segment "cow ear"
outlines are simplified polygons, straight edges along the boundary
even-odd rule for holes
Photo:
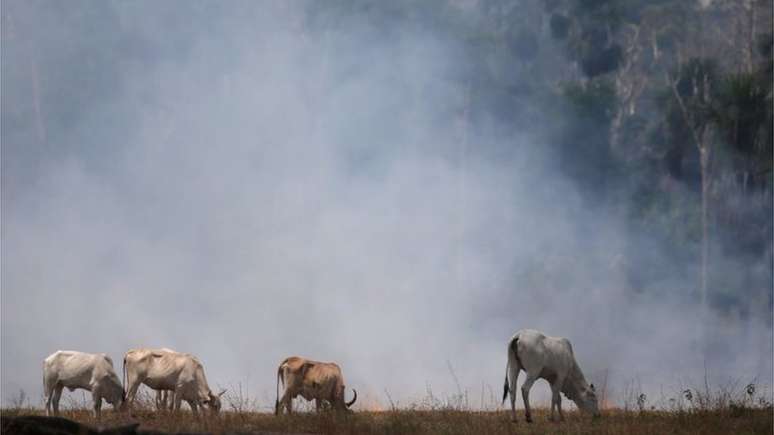
[[[224,395],[226,393],[227,389],[225,389],[223,390],[216,395],[219,397],[220,397]]]

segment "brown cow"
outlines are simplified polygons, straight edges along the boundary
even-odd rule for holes
[[[292,399],[300,395],[307,400],[315,399],[316,409],[319,413],[323,401],[327,401],[336,409],[341,411],[349,409],[355,402],[357,398],[357,393],[353,388],[354,398],[345,404],[344,397],[345,386],[340,367],[336,364],[314,361],[294,356],[285,359],[278,367],[277,376],[277,399],[275,403],[275,414],[280,414],[283,404],[289,414],[292,413]],[[283,397],[279,399],[279,385],[281,381],[284,389]]]

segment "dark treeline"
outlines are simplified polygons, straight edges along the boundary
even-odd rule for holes
[[[459,97],[437,111],[441,119],[416,119],[428,123],[453,121],[458,140],[443,151],[462,162],[509,155],[509,137],[529,138],[530,146],[544,148],[564,176],[576,183],[589,207],[607,208],[624,217],[635,239],[620,262],[631,292],[664,292],[686,301],[704,302],[714,311],[740,317],[770,313],[772,304],[772,10],[768,0],[464,0],[434,1],[330,0],[300,4],[305,14],[299,22],[289,23],[321,51],[346,47],[350,33],[373,38],[373,44],[409,33],[430,35],[447,44],[462,61],[439,77],[412,77],[404,71],[384,77],[404,82],[403,110],[411,112],[410,102],[455,89]],[[2,7],[3,150],[2,175],[4,196],[12,193],[46,169],[24,152],[7,152],[32,147],[63,157],[73,151],[63,147],[61,138],[80,134],[71,130],[94,104],[107,106],[120,85],[119,74],[142,73],[144,66],[162,59],[172,62],[189,54],[193,42],[181,36],[194,29],[227,27],[229,14],[260,14],[260,2],[184,2],[177,8],[160,8],[157,15],[140,17],[146,10],[130,2],[93,2],[79,9],[68,3],[48,2],[45,8],[12,1]],[[75,145],[99,153],[100,143],[116,140],[114,132],[133,128],[114,116],[92,122],[106,125]],[[326,67],[342,77],[359,66],[338,64],[309,69],[310,81]],[[166,30],[155,41],[132,26],[140,22]],[[665,274],[694,284],[688,289],[663,285]],[[236,41],[223,40],[223,64],[231,61]],[[154,89],[146,89],[137,101],[153,102]],[[370,54],[364,51],[359,61],[367,65]],[[498,137],[498,141],[478,141],[479,137]],[[648,244],[661,247],[648,252]]]
[[[400,38],[400,32],[430,32],[452,43],[466,66],[436,80],[458,88],[460,97],[454,110],[460,141],[449,148],[465,157],[508,154],[508,139],[492,145],[474,139],[496,130],[496,137],[530,137],[532,146],[546,148],[563,174],[576,183],[589,207],[609,208],[625,219],[633,239],[621,262],[631,292],[669,293],[669,298],[704,304],[719,313],[746,318],[753,313],[767,318],[772,308],[772,6],[768,1],[598,0],[491,0],[448,2],[341,1],[312,4],[306,28],[334,37],[345,33],[348,26],[370,27],[374,37]],[[687,289],[665,284],[665,275],[690,284]],[[432,93],[431,85],[413,92]]]

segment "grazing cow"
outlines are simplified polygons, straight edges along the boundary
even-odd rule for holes
[[[127,403],[132,404],[140,384],[144,384],[157,391],[167,390],[172,391],[174,410],[178,410],[183,399],[188,403],[194,414],[198,414],[198,407],[205,404],[216,414],[221,408],[220,396],[224,394],[225,390],[216,395],[212,393],[207,383],[202,364],[194,356],[165,349],[135,349],[127,352],[123,362],[124,375],[126,379]]]
[[[354,398],[349,402],[345,402],[344,395],[345,389],[344,382],[340,367],[336,364],[314,361],[294,356],[287,358],[279,365],[277,373],[277,399],[275,403],[275,414],[279,414],[283,405],[289,414],[292,413],[292,400],[299,395],[309,401],[314,399],[318,413],[324,400],[336,409],[341,411],[349,409],[355,402],[357,398],[357,393],[353,388]],[[279,385],[281,381],[285,392],[280,400],[279,396]]]
[[[58,351],[44,359],[43,370],[43,379],[46,404],[46,414],[50,416],[52,403],[54,416],[59,414],[59,403],[62,391],[66,387],[71,391],[79,388],[91,391],[94,404],[94,413],[96,418],[100,419],[102,399],[104,399],[116,409],[122,407],[125,397],[122,385],[117,375],[114,371],[112,360],[105,354],[91,354],[73,351]]]
[[[565,338],[547,336],[535,330],[526,329],[516,332],[509,342],[507,352],[507,361],[503,403],[510,392],[512,415],[513,422],[517,421],[515,408],[517,379],[521,370],[525,371],[527,377],[521,388],[526,414],[526,422],[532,422],[529,400],[529,391],[535,381],[540,378],[548,380],[552,391],[551,420],[555,420],[554,407],[558,409],[560,419],[563,420],[560,392],[565,394],[567,398],[575,402],[580,410],[592,413],[595,417],[599,415],[597,400],[593,384],[589,386],[575,359],[570,341]]]

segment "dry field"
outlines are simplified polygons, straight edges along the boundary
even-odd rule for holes
[[[92,415],[90,399],[86,393],[70,395],[63,402],[62,416],[95,428],[114,428],[139,422],[139,431],[173,433],[354,434],[545,434],[774,434],[774,408],[768,393],[756,392],[753,383],[742,389],[735,384],[712,391],[686,390],[679,395],[650,403],[644,394],[632,394],[625,400],[624,409],[607,406],[599,419],[593,419],[576,411],[565,411],[566,421],[558,423],[549,421],[549,409],[533,407],[534,424],[525,423],[523,408],[517,407],[519,422],[511,422],[507,404],[503,407],[493,398],[486,411],[471,410],[459,396],[442,401],[432,395],[415,404],[383,411],[361,411],[344,414],[327,411],[318,414],[307,411],[277,417],[253,400],[246,399],[240,388],[224,396],[224,409],[217,417],[206,414],[197,418],[186,408],[182,412],[154,411],[152,396],[142,390],[131,414],[115,412],[111,406],[104,403],[102,421],[98,424]],[[32,407],[24,394],[14,402],[14,407],[1,409],[5,434],[8,417],[45,414],[43,409]],[[298,401],[301,409],[312,410],[310,402]]]
[[[196,418],[188,411],[176,414],[139,411],[130,416],[109,410],[104,413],[102,424],[97,425],[89,411],[84,409],[63,411],[63,416],[92,426],[113,427],[138,422],[141,430],[172,432],[255,433],[377,434],[513,434],[517,433],[634,434],[771,434],[774,429],[774,415],[771,407],[730,407],[726,409],[699,411],[638,411],[606,410],[601,418],[593,420],[576,412],[568,412],[566,421],[561,423],[548,422],[548,410],[537,410],[535,422],[529,425],[522,420],[512,424],[506,411],[475,412],[471,411],[441,410],[430,411],[400,410],[377,412],[361,412],[345,415],[304,413],[278,417],[268,413],[225,411],[218,417]],[[4,417],[33,414],[40,415],[42,410],[28,409],[5,409],[1,412]]]

